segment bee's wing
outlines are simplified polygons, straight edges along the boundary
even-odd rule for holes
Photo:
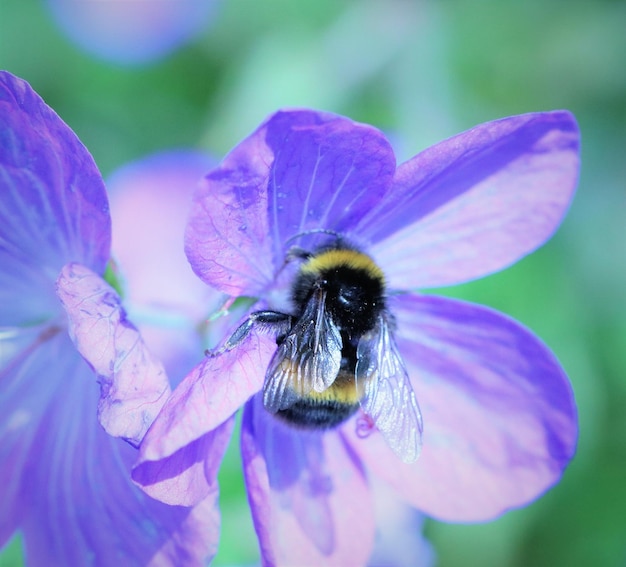
[[[357,387],[362,394],[361,408],[370,417],[394,452],[405,462],[412,462],[417,459],[421,450],[423,425],[421,413],[405,367],[398,350],[386,318],[381,316],[375,328],[360,339],[357,349],[356,381]]]
[[[291,406],[300,398],[312,391],[321,392],[327,389],[334,381],[340,369],[342,343],[339,330],[325,309],[326,291],[316,290],[307,304],[303,313],[278,347],[271,360],[266,375],[263,398],[266,409],[274,413]]]

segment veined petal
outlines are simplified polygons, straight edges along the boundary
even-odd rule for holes
[[[266,143],[273,156],[268,183],[268,201],[269,227],[272,238],[276,266],[281,266],[287,250],[293,243],[306,247],[312,238],[287,241],[307,230],[326,229],[349,234],[362,217],[379,202],[391,184],[395,167],[395,157],[388,141],[380,131],[370,126],[357,123],[337,115],[307,110],[281,111],[271,116],[264,126]]]
[[[149,495],[168,504],[191,505],[198,503],[217,488],[217,475],[222,458],[230,439],[234,421],[234,414],[252,395],[261,389],[264,379],[264,371],[275,348],[275,340],[253,334],[234,350],[228,351],[217,357],[205,358],[178,386],[147,433],[141,445],[139,459],[133,470],[133,479]]]
[[[376,244],[371,249],[393,288],[410,289],[452,285],[480,277],[509,266],[545,242],[558,227],[571,201],[577,181],[579,166],[579,133],[574,117],[565,110],[521,115],[483,124],[434,146],[419,154],[398,168],[392,190],[382,203],[361,224],[363,236]]]
[[[46,354],[57,355],[58,351],[60,328],[49,325],[42,325],[23,329],[9,328],[0,329],[0,429],[0,486],[2,486],[2,505],[0,509],[0,548],[5,544],[21,523],[24,509],[21,494],[22,484],[22,472],[29,461],[32,446],[38,435],[40,422],[58,386],[54,380],[40,380],[49,373],[49,362],[46,358]]]
[[[195,193],[185,234],[185,251],[193,270],[204,282],[229,295],[255,295],[273,279],[267,212],[267,183],[272,156],[265,143],[263,130],[259,129],[231,151],[217,168],[208,174]]]
[[[241,445],[248,496],[259,541],[264,565],[316,565],[341,566],[366,564],[373,547],[374,531],[373,506],[363,472],[358,461],[337,432],[320,433],[289,428],[272,417],[262,406],[262,397],[258,394],[246,405],[243,422]]]
[[[407,365],[424,417],[424,449],[417,462],[408,466],[395,459],[378,433],[362,441],[351,432],[353,446],[375,473],[391,483],[404,497],[429,515],[448,521],[480,521],[490,519],[511,508],[527,504],[558,481],[574,453],[577,439],[577,416],[572,391],[566,375],[554,356],[538,338],[509,318],[484,307],[438,297],[400,296],[392,306],[398,325],[398,345]]]
[[[215,357],[206,358],[188,374],[174,391],[145,437],[141,447],[139,463],[150,461],[159,461],[174,454],[178,451],[216,428],[227,420],[253,395],[261,389],[268,363],[275,348],[275,341],[268,337],[253,334],[236,348]]]
[[[0,506],[0,534],[4,535],[8,514],[17,509],[14,526],[22,530],[28,564],[33,566],[62,565],[70,567],[82,567],[88,564],[142,566],[152,564],[161,566],[202,565],[215,554],[219,529],[219,514],[213,497],[192,509],[166,506],[148,497],[130,481],[130,465],[136,453],[129,445],[106,434],[97,421],[94,410],[98,397],[91,371],[79,356],[65,333],[47,333],[26,356],[16,356],[0,373],[1,386],[0,411],[11,418],[0,422],[0,479],[7,470],[10,476],[7,505]]]
[[[59,308],[54,293],[54,282],[63,265],[72,261],[79,262],[102,274],[109,256],[110,240],[110,221],[107,199],[100,174],[90,154],[70,129],[25,82],[6,72],[0,73],[0,324],[19,326],[41,321],[58,314]]]
[[[170,393],[170,386],[162,364],[148,349],[136,328],[127,320],[118,295],[101,277],[80,264],[69,264],[63,268],[57,282],[57,293],[67,313],[69,324],[69,332],[78,351],[95,372],[101,388],[101,396],[98,406],[98,419],[107,432],[115,437],[121,437],[137,446],[164,403]]]
[[[378,202],[390,185],[395,167],[395,158],[388,142],[379,130],[333,114],[304,110],[294,110],[275,113],[252,135],[237,146],[217,169],[210,173],[196,195],[186,236],[186,251],[193,269],[207,283],[230,295],[256,295],[273,280],[276,271],[284,264],[286,250],[294,244],[310,247],[315,238],[311,235],[297,240],[293,238],[307,231],[329,230],[350,233],[360,218]]]

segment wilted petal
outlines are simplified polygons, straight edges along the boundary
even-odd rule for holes
[[[107,0],[103,1],[65,0],[47,0],[46,2],[59,25],[71,39],[86,50],[105,60],[122,64],[142,64],[161,58],[188,41],[204,27],[217,4],[216,0]]]
[[[87,268],[78,264],[69,264],[63,268],[57,282],[57,293],[68,315],[69,331],[76,348],[96,374],[101,387],[101,396],[98,406],[98,416],[101,424],[110,435],[122,438],[137,446],[164,403],[170,392],[169,383],[161,362],[148,350],[136,328],[127,320],[118,295],[104,280]]]
[[[319,433],[290,428],[279,422],[262,407],[262,400],[259,394],[246,405],[242,428],[242,451],[248,495],[264,563],[268,565],[364,565],[372,551],[374,534],[373,506],[364,475],[357,458],[336,432]]]
[[[400,166],[397,171],[394,186],[382,204],[362,221],[363,236],[375,242],[371,250],[384,271],[392,287],[405,289],[452,285],[483,276],[509,266],[545,242],[558,227],[568,207],[577,182],[579,163],[579,133],[574,117],[566,110],[517,116],[483,124],[432,147]]]
[[[490,519],[511,508],[527,504],[557,482],[574,453],[577,439],[577,417],[572,392],[567,378],[555,357],[538,338],[512,320],[487,308],[434,296],[400,296],[392,305],[398,324],[398,345],[407,365],[424,417],[424,448],[417,462],[407,466],[396,459],[377,433],[361,440],[349,429],[353,445],[372,470],[392,484],[404,497],[429,515],[448,521],[478,521]]]
[[[63,265],[72,261],[82,263],[99,273],[103,272],[109,255],[110,239],[110,222],[107,199],[101,177],[89,153],[70,129],[25,82],[6,72],[0,72],[0,209],[0,320],[3,324],[20,326],[56,316],[59,309],[54,292],[54,282]]]
[[[204,359],[176,388],[147,434],[142,444],[140,454],[140,463],[147,461],[160,461],[164,458],[173,455],[178,451],[216,428],[232,416],[250,397],[261,389],[265,375],[265,371],[275,347],[275,341],[266,336],[262,337],[253,334],[234,350],[228,351],[219,356]]]
[[[33,346],[11,360],[0,372],[0,411],[11,418],[0,421],[0,479],[5,480],[4,473],[10,474],[0,509],[0,535],[5,536],[5,527],[11,524],[21,529],[29,566],[60,565],[76,567],[92,564],[96,557],[98,565],[155,565],[176,566],[182,563],[200,566],[215,553],[219,529],[219,515],[213,496],[194,509],[166,506],[148,497],[130,481],[130,464],[137,453],[129,445],[106,434],[98,423],[94,411],[99,393],[92,383],[92,372],[78,355],[66,334],[50,331],[34,336]],[[8,515],[16,511],[14,520]]]

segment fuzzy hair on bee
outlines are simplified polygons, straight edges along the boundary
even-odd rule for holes
[[[271,330],[276,336],[277,348],[268,366],[263,389],[264,407],[278,418],[295,427],[319,429],[333,428],[341,424],[361,409],[379,429],[392,449],[404,462],[411,462],[418,458],[421,447],[422,419],[415,395],[393,336],[393,319],[387,308],[386,288],[384,274],[374,260],[337,236],[334,241],[310,253],[295,247],[288,253],[287,262],[296,259],[301,262],[291,286],[292,313],[264,310],[251,313],[220,348],[207,354],[212,357],[237,347],[253,329],[258,331]]]

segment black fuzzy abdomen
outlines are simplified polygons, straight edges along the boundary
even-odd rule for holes
[[[342,359],[340,370],[334,382],[325,390],[321,392],[310,391],[306,396],[301,397],[292,405],[288,408],[278,411],[275,415],[292,425],[312,429],[326,429],[333,428],[350,418],[360,406],[360,397],[355,380],[356,350],[350,345]]]
[[[279,411],[275,415],[292,425],[304,428],[317,429],[328,429],[333,428],[345,421],[355,413],[359,407],[359,403],[351,404],[330,400],[321,400],[302,398],[289,408]]]

